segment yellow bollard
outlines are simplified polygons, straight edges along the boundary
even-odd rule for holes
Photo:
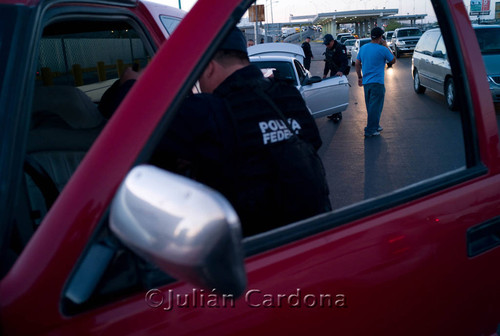
[[[124,60],[119,59],[116,61],[117,65],[118,78],[120,78],[122,75],[125,69],[125,65],[123,61]]]
[[[80,64],[74,64],[72,67],[75,85],[77,86],[81,86],[84,85],[83,76],[83,72],[82,68]]]
[[[104,62],[101,61],[97,63],[97,69],[98,77],[99,81],[105,81],[106,79],[106,73],[105,66]]]
[[[42,67],[44,68],[41,68],[41,73],[42,81],[44,86],[52,86],[53,84],[53,75],[50,68],[46,67]]]

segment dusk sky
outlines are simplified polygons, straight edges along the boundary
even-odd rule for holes
[[[257,4],[265,5],[267,19],[271,23],[271,1],[272,1],[272,18],[275,23],[279,22],[283,23],[289,21],[290,13],[295,16],[306,15],[313,15],[319,13],[339,11],[388,8],[393,9],[399,9],[399,14],[428,14],[426,21],[435,21],[435,17],[430,0],[257,0]],[[197,0],[180,0],[182,9],[189,10]],[[179,7],[179,0],[154,0],[172,6]],[[466,7],[470,7],[470,0],[464,0]],[[494,0],[491,0],[492,10],[494,13]]]

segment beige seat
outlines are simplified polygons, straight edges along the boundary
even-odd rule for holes
[[[59,193],[65,186],[100,132],[104,124],[104,119],[99,112],[96,105],[82,92],[75,87],[67,86],[53,86],[49,87],[39,87],[35,89],[31,127],[28,141],[25,168],[25,173],[28,193],[32,211],[32,217],[38,225]]]

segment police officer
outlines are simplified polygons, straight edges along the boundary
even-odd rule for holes
[[[349,67],[348,64],[347,54],[345,46],[335,40],[331,34],[327,34],[324,36],[324,40],[323,44],[326,45],[325,56],[325,64],[323,78],[326,78],[329,72],[331,72],[330,76],[338,76],[347,75]]]
[[[326,45],[325,56],[325,64],[323,78],[326,78],[330,71],[330,76],[339,76],[348,75],[350,68],[348,63],[346,47],[342,44],[334,39],[331,34],[325,34],[323,44]],[[328,116],[329,119],[335,122],[341,121],[342,117],[342,113],[338,112]]]
[[[313,55],[310,43],[311,39],[309,36],[307,38],[306,36],[305,42],[303,42],[301,46],[304,52],[305,57],[304,58],[304,68],[308,70],[310,70],[311,61],[313,57]]]
[[[153,156],[152,163],[189,176],[219,191],[231,202],[241,220],[244,236],[250,235],[315,215],[331,209],[328,194],[328,189],[321,161],[317,155],[321,140],[315,121],[310,114],[300,93],[293,85],[264,78],[260,69],[249,62],[245,38],[239,29],[235,28],[220,46],[213,59],[208,63],[199,80],[202,93],[193,95],[184,102]]]

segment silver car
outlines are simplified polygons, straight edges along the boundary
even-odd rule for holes
[[[444,95],[449,109],[453,110],[457,109],[454,81],[448,60],[447,53],[439,27],[427,31],[423,34],[415,48],[415,50],[412,60],[412,71],[414,87],[415,92],[420,94],[425,92],[426,88],[430,89]],[[473,25],[479,44],[486,70],[490,89],[494,102],[499,104],[500,100],[500,25]]]
[[[388,47],[392,50],[392,37],[394,33],[394,31],[386,31],[383,36],[387,43]]]
[[[347,57],[350,58],[351,58],[351,53],[356,41],[358,41],[355,39],[349,39],[342,43],[346,46],[347,52]]]
[[[397,59],[403,54],[413,53],[414,49],[420,38],[422,34],[422,32],[419,28],[415,27],[406,27],[402,28],[397,28],[392,35],[391,40],[390,47],[394,53]]]
[[[253,46],[248,48],[248,53],[250,57],[250,61],[261,69],[265,76],[272,76],[292,82],[297,88],[303,97],[313,117],[317,118],[334,114],[338,114],[341,120],[341,113],[347,109],[349,102],[349,84],[346,76],[336,77],[331,77],[324,79],[318,76],[311,76],[310,72],[303,67],[303,62],[304,54],[301,47],[297,45],[286,43],[267,43]]]

